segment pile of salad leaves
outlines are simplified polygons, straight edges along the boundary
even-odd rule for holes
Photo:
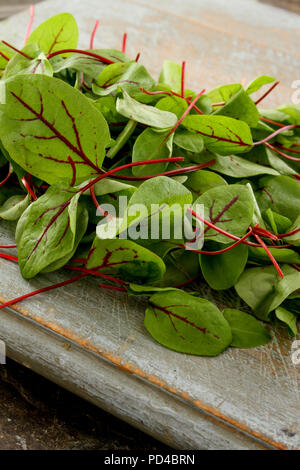
[[[64,268],[76,274],[69,282],[88,275],[98,276],[101,287],[149,297],[145,315],[145,326],[154,339],[163,345],[180,352],[211,356],[218,355],[229,346],[243,348],[259,346],[268,342],[271,336],[261,321],[285,324],[292,336],[297,334],[297,321],[300,307],[300,106],[287,104],[275,109],[260,109],[256,107],[278,83],[273,77],[260,76],[245,87],[238,83],[219,86],[211,91],[196,93],[185,88],[184,66],[165,60],[157,82],[139,61],[139,54],[134,60],[126,55],[124,40],[122,51],[113,49],[77,49],[78,28],[72,15],[65,13],[49,18],[32,32],[21,50],[3,40],[0,44],[0,218],[16,223],[17,257],[11,256],[6,245],[1,257],[18,262],[22,276],[28,280],[40,274]],[[100,238],[97,226],[106,214],[96,209],[99,205],[112,204],[119,211],[120,196],[127,196],[128,206],[116,216],[122,221],[124,230],[135,224],[142,226],[144,218],[154,216],[125,217],[133,204],[157,204],[162,207],[176,203],[181,206],[180,221],[185,211],[193,214],[194,229],[200,216],[195,211],[198,204],[204,204],[204,245],[199,249],[188,249],[185,239],[125,239],[120,236],[110,239]],[[205,283],[214,291],[234,291],[242,300],[243,310],[228,308],[222,310],[199,294],[199,286]],[[1,305],[1,308],[21,300],[20,298]],[[252,95],[258,92],[263,96],[255,101]],[[176,213],[172,220],[176,227]]]

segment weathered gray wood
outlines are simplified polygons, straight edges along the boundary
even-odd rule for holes
[[[90,279],[80,283],[30,299],[12,310],[1,312],[0,338],[6,340],[10,356],[147,432],[175,447],[194,448],[300,448],[299,411],[299,366],[293,365],[291,358],[291,341],[284,332],[276,331],[272,343],[265,347],[248,350],[230,349],[217,358],[199,358],[175,353],[160,346],[148,335],[143,325],[143,301],[98,290],[96,281]],[[300,59],[296,46],[300,23],[299,17],[265,6],[246,1],[230,1],[230,12],[220,0],[201,1],[191,0],[187,2],[159,0],[152,1],[150,6],[146,0],[113,1],[109,10],[105,1],[89,0],[85,3],[55,0],[36,6],[36,23],[57,11],[69,11],[75,14],[81,29],[81,46],[87,46],[95,18],[102,20],[95,44],[104,47],[115,47],[120,44],[123,30],[128,32],[128,52],[133,55],[140,49],[145,63],[155,72],[165,58],[188,61],[191,87],[211,87],[223,82],[238,81],[244,77],[250,80],[260,73],[273,74],[282,80],[282,87],[265,105],[289,99],[292,91],[290,85],[299,69]],[[38,287],[64,279],[69,275],[62,272],[40,277],[29,282],[22,279],[15,264],[0,259],[0,300],[6,300]],[[28,18],[23,13],[1,25],[1,34],[22,44],[22,38],[19,31],[26,28]],[[4,243],[12,239],[12,233],[5,222],[0,224],[0,240]],[[218,305],[236,305],[236,299],[230,297],[224,298],[213,296]],[[204,286],[199,286],[202,294],[213,300],[212,293]],[[13,22],[18,22],[18,33],[12,31]]]

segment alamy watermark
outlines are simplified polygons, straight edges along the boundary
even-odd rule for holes
[[[6,345],[4,341],[0,340],[0,364],[6,364]]]
[[[119,196],[117,207],[111,204],[103,204],[98,206],[97,213],[98,216],[103,216],[97,226],[97,236],[101,239],[112,239],[117,237],[121,239],[142,240],[149,240],[153,241],[164,240],[185,240],[185,249],[198,249],[203,246],[204,238],[204,225],[202,221],[194,217],[189,210],[191,204],[183,204],[175,203],[171,205],[167,204],[145,204],[137,203],[128,205],[128,200],[127,196]],[[204,206],[200,204],[193,208],[195,212],[202,218],[204,217]]]

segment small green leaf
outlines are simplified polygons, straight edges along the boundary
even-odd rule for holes
[[[176,124],[177,120],[176,115],[167,111],[162,111],[152,106],[146,105],[137,101],[129,96],[127,92],[123,89],[123,98],[117,98],[116,107],[117,111],[122,115],[128,118],[138,122],[155,128],[162,129],[167,129],[172,127]]]
[[[231,346],[239,348],[250,348],[260,346],[265,344],[269,342],[271,338],[268,332],[262,324],[256,319],[252,316],[241,311],[234,309],[230,309],[228,308],[223,310],[223,314],[225,318],[228,322],[231,328],[232,332],[232,339]]]
[[[278,307],[275,311],[276,316],[281,322],[285,323],[292,336],[296,336],[298,332],[297,323],[297,316],[291,312],[282,307]]]
[[[223,106],[218,107],[214,114],[215,115],[219,115],[228,116],[245,122],[251,127],[255,127],[259,120],[259,113],[253,101],[244,90],[245,89],[241,89]]]
[[[269,76],[263,75],[255,79],[246,86],[245,90],[249,95],[257,91],[263,86],[267,84],[271,83],[275,81],[275,78]]]
[[[232,339],[231,330],[227,322],[217,307],[207,300],[193,296],[183,291],[177,290],[173,290],[168,292],[162,292],[154,294],[149,301],[150,306],[146,309],[145,318],[145,325],[148,331],[156,341],[169,348],[184,353],[209,356],[215,356],[219,354],[228,347]]]
[[[240,244],[230,250],[221,254],[215,255],[206,255],[200,254],[199,256],[202,273],[209,286],[216,290],[221,290],[228,289],[235,284],[244,270],[248,259],[248,246],[244,244]]]
[[[92,246],[87,264],[88,269],[98,268],[101,272],[108,273],[117,274],[123,279],[127,281],[133,282],[150,283],[154,281],[159,280],[163,277],[165,270],[165,265],[161,258],[147,249],[130,240],[124,239],[107,239],[101,240],[96,237]]]
[[[194,153],[200,153],[203,151],[204,147],[204,141],[201,135],[187,131],[187,130],[178,129],[175,134],[174,139],[174,143],[179,147]]]
[[[14,221],[19,219],[19,218],[28,206],[30,203],[30,198],[29,196],[19,195],[14,195],[9,198],[0,208],[0,218],[4,219],[5,220]]]
[[[51,186],[44,195],[39,198],[28,207],[19,220],[16,231],[16,241],[18,249],[19,267],[24,278],[31,278],[55,263],[55,270],[62,266],[73,254],[76,243],[78,244],[80,240],[76,239],[76,230],[78,229],[77,218],[79,193],[75,194],[75,190],[67,190],[59,186]],[[85,232],[87,225],[87,218],[81,217],[81,229]]]
[[[204,205],[204,218],[218,227],[236,236],[240,237],[244,235],[252,221],[254,210],[254,204],[248,188],[242,185],[235,184],[224,186],[217,186],[207,191],[196,200],[193,205],[193,209],[197,212],[197,205]],[[204,233],[205,239],[211,239],[223,243],[228,244],[229,238],[224,235],[219,233],[212,228],[206,227]]]
[[[77,24],[73,16],[69,13],[62,13],[51,17],[42,23],[32,32],[27,40],[26,44],[36,43],[42,51],[48,54],[64,49],[74,49],[77,47],[78,37],[78,29]]]
[[[232,153],[240,153],[249,151],[253,145],[252,138],[249,126],[245,122],[225,116],[190,115],[183,120],[182,125],[189,130],[198,133],[203,137],[205,145],[211,152],[217,153],[223,155],[228,155]]]
[[[178,93],[182,92],[181,91],[181,75],[182,67],[178,64],[169,60],[165,60],[163,64],[163,66],[159,76],[159,84],[163,84],[167,85],[174,91]]]
[[[144,67],[134,61],[132,62],[119,62],[106,66],[97,79],[92,88],[94,93],[101,96],[109,95],[112,93],[116,93],[120,87],[124,91],[128,92],[131,95],[135,93],[140,93],[140,87],[147,89],[152,88],[155,84],[155,82]]]
[[[147,128],[139,135],[135,141],[132,152],[132,160],[133,162],[172,157],[172,152],[173,134],[168,135],[168,131],[164,132],[158,132],[151,128]],[[133,167],[132,172],[134,176],[146,176],[164,172],[169,164],[167,163],[160,163],[153,165],[144,165]]]

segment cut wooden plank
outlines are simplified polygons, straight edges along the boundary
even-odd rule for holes
[[[291,342],[286,333],[275,331],[272,343],[264,347],[248,350],[230,349],[217,358],[196,357],[178,354],[161,347],[148,335],[143,325],[143,300],[100,291],[95,280],[90,279],[77,284],[30,299],[15,308],[1,312],[0,337],[7,342],[9,355],[20,362],[24,362],[42,374],[172,446],[186,449],[211,448],[227,449],[280,448],[300,449],[299,410],[299,368],[291,360]],[[144,62],[156,74],[164,58],[188,61],[189,85],[197,89],[246,78],[250,80],[259,74],[273,74],[281,80],[282,86],[266,102],[266,106],[290,100],[292,92],[291,84],[299,70],[300,58],[295,39],[299,33],[299,16],[247,1],[232,1],[230,12],[221,0],[179,2],[138,0],[115,1],[112,9],[106,9],[104,0],[89,0],[83,4],[66,0],[63,5],[55,0],[36,6],[36,24],[55,12],[70,11],[76,16],[81,32],[81,45],[87,48],[95,19],[100,19],[101,25],[94,44],[100,47],[120,47],[123,31],[128,32],[128,53],[134,55],[141,50]],[[0,260],[0,300],[4,301],[39,287],[65,279],[69,274],[62,272],[41,276],[29,282],[21,278],[17,265]],[[27,19],[22,13],[2,24],[1,34],[19,45],[24,40],[19,30],[26,29]],[[200,293],[220,305],[237,305],[237,299],[228,295],[224,298],[215,295],[204,285],[199,285]],[[0,240],[4,243],[13,239],[13,233],[3,221],[0,225]],[[12,34],[12,24],[18,22],[18,34]]]

